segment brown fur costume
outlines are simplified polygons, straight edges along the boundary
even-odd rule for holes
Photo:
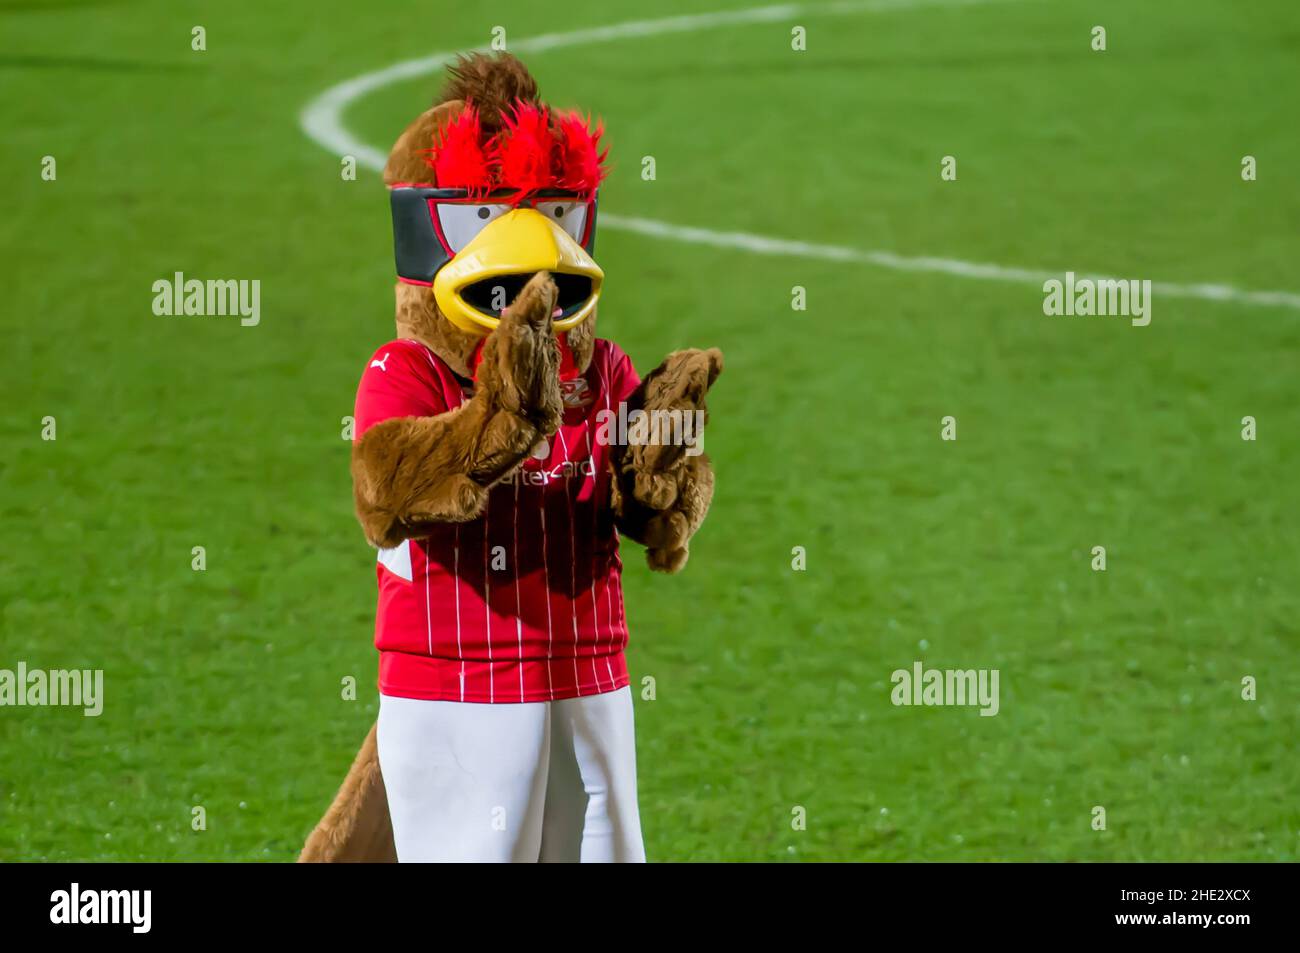
[[[425,534],[432,523],[474,520],[483,512],[490,488],[514,470],[558,429],[562,407],[559,377],[560,348],[551,325],[557,290],[548,273],[538,273],[527,283],[485,342],[474,395],[465,405],[435,416],[388,419],[372,427],[353,446],[351,466],[357,515],[369,543],[384,548]],[[676,573],[687,561],[689,540],[704,519],[713,492],[713,474],[706,456],[687,456],[681,446],[614,447],[612,507],[619,532],[646,546],[650,569]],[[450,71],[450,80],[437,104],[413,121],[396,141],[383,174],[386,184],[427,181],[431,172],[425,159],[436,132],[473,101],[487,129],[499,128],[502,112],[517,100],[537,101],[537,85],[522,63],[508,54],[462,58]],[[300,862],[391,861],[396,859],[373,726],[333,803],[306,842]],[[647,376],[628,402],[628,410],[705,410],[705,395],[723,367],[720,351],[675,351]],[[470,364],[479,336],[458,329],[439,312],[432,288],[397,283],[396,320],[399,336],[421,340],[462,377],[472,377]],[[586,372],[595,344],[595,314],[568,332],[566,340],[579,371]]]

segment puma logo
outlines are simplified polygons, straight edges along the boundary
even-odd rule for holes
[[[386,352],[381,359],[373,359],[370,365],[371,368],[377,367],[386,372],[386,362],[389,356],[389,352]]]

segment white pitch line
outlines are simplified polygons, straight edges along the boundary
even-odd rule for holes
[[[870,265],[892,270],[938,273],[964,278],[1040,285],[1050,279],[1063,280],[1064,271],[1054,272],[928,256],[904,256],[892,252],[774,238],[743,232],[724,232],[671,224],[649,219],[608,214],[602,211],[598,220],[600,228],[608,225],[645,236],[728,249],[737,249],[759,255],[808,258]],[[1166,296],[1236,302],[1259,306],[1280,306],[1300,310],[1300,294],[1278,291],[1251,291],[1223,285],[1152,282],[1152,291]],[[1078,274],[1075,279],[1107,280],[1107,276]]]
[[[610,213],[602,209],[599,221],[601,229],[612,228],[655,238],[774,256],[811,258],[868,265],[893,270],[943,274],[960,278],[1040,285],[1049,279],[1061,279],[1065,270],[1050,271],[927,256],[905,256],[893,252],[775,238],[744,232],[726,232]],[[788,4],[642,20],[543,35],[512,42],[514,52],[541,52],[564,47],[709,29],[717,27],[789,20],[801,14],[815,16],[895,11],[927,6],[977,6],[1003,0],[843,0],[826,4]],[[360,166],[382,171],[388,153],[358,139],[343,125],[343,112],[356,100],[388,85],[436,73],[463,51],[447,51],[404,61],[350,79],[329,88],[306,105],[299,116],[300,126],[310,139],[337,155],[352,155]],[[1156,281],[1152,290],[1164,296],[1300,309],[1300,292],[1247,290],[1223,284],[1184,284]],[[1080,275],[1102,280],[1102,275]],[[474,50],[488,51],[485,45]]]
[[[824,5],[784,4],[738,10],[629,21],[617,24],[543,35],[511,42],[510,47],[513,52],[542,52],[563,47],[708,29],[723,26],[787,20],[800,13],[819,15],[842,15],[863,12],[883,12],[919,6],[959,6],[995,2],[991,0],[848,0]],[[351,103],[369,93],[392,84],[437,72],[464,52],[489,52],[489,47],[484,45],[466,50],[446,51],[396,63],[382,69],[360,75],[331,87],[306,105],[300,115],[300,125],[311,139],[332,152],[355,157],[360,165],[382,171],[388,153],[356,139],[343,124],[342,114]]]

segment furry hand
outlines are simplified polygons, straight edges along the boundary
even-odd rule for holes
[[[690,349],[672,353],[654,370],[647,375],[639,390],[642,400],[641,409],[652,416],[655,411],[680,412],[684,415],[699,412],[701,421],[707,421],[706,394],[723,369],[723,354],[716,348],[706,350]],[[640,503],[654,510],[667,510],[676,502],[682,488],[682,481],[694,468],[687,466],[697,454],[688,455],[686,446],[679,440],[627,447],[625,465],[636,474],[631,494]],[[701,431],[695,434],[697,440],[703,438]]]
[[[525,286],[502,314],[499,324],[486,341],[478,374],[479,383],[495,405],[530,422],[547,438],[556,432],[560,423],[563,407],[558,372],[560,360],[559,345],[553,330],[552,317],[559,290],[548,272],[538,272]]]
[[[713,494],[714,476],[706,456],[687,457],[685,463],[671,474],[674,502],[648,519],[643,534],[648,567],[655,571],[673,574],[679,571],[687,562],[689,541],[701,524],[707,512]]]
[[[664,442],[659,432],[660,442],[626,446],[615,465],[618,476],[614,488],[614,505],[621,529],[647,547],[647,562],[652,570],[670,573],[680,570],[687,560],[689,540],[702,523],[711,501],[715,479],[707,458],[677,441]],[[699,412],[699,417],[690,420],[708,421],[705,395],[724,367],[721,351],[693,349],[671,353],[660,366],[648,374],[629,402],[630,406],[652,415],[657,411],[679,412],[682,416]],[[693,434],[698,441],[703,432],[696,430]]]

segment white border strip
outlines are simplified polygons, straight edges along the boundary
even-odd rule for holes
[[[890,252],[767,237],[743,232],[723,232],[642,218],[616,215],[601,209],[600,227],[618,229],[653,238],[775,256],[809,258],[875,266],[892,270],[942,274],[962,278],[1039,285],[1064,273],[926,256],[905,256]],[[701,30],[724,26],[789,20],[798,15],[839,15],[899,10],[927,6],[963,6],[983,4],[1000,0],[846,0],[822,5],[790,4],[634,21],[567,32],[545,34],[511,43],[514,52],[540,52],[570,46]],[[359,165],[378,171],[383,169],[388,153],[359,140],[343,125],[343,113],[351,104],[379,88],[438,72],[462,51],[449,51],[404,61],[339,83],[306,104],[298,120],[307,137],[337,155],[353,155]],[[1300,292],[1247,290],[1227,285],[1153,282],[1153,290],[1163,296],[1300,309]],[[1106,276],[1082,276],[1101,280]]]

